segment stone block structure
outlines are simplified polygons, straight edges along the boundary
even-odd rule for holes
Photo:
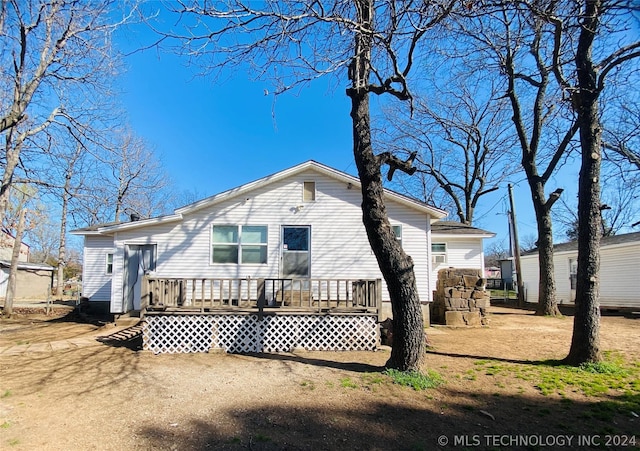
[[[457,268],[446,268],[438,271],[437,289],[434,293],[434,300],[432,304],[431,318],[433,323],[454,326],[470,326],[487,324],[487,310],[490,305],[490,292],[486,290],[486,279],[482,277],[481,271],[477,269]]]

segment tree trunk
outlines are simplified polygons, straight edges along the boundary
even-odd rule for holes
[[[405,254],[392,232],[383,200],[383,188],[380,159],[373,154],[370,138],[369,107],[368,94],[360,95],[351,95],[354,142],[354,155],[362,187],[363,204],[362,202],[363,220],[368,238],[388,288],[392,306],[394,338],[390,359],[385,366],[405,371],[410,370],[419,370],[424,354],[424,327],[419,296],[411,257]]]
[[[20,212],[19,220],[14,240],[11,262],[4,308],[4,314],[9,317],[12,317],[13,307],[13,302],[15,297],[16,291],[17,277],[19,257],[22,243],[22,238],[25,226],[26,209],[22,208]]]
[[[354,54],[350,70],[351,88],[346,91],[351,100],[351,115],[353,127],[354,155],[362,187],[362,199],[363,221],[370,244],[387,285],[392,306],[394,338],[391,355],[385,366],[403,371],[419,370],[424,356],[424,326],[412,259],[403,251],[401,246],[394,236],[388,218],[383,198],[383,187],[381,171],[382,159],[373,152],[371,140],[369,93],[370,61],[372,45],[371,36],[371,27],[374,9],[371,0],[357,0],[358,22],[361,26],[361,31],[356,34]]]
[[[6,146],[5,150],[6,154],[6,162],[0,183],[0,225],[4,224],[4,220],[9,203],[10,190],[12,186],[15,170],[19,163],[20,155],[22,144],[20,143],[16,145],[13,141],[10,130],[6,140]]]
[[[578,204],[578,258],[575,313],[571,346],[566,362],[573,365],[601,360],[599,337],[600,320],[599,303],[599,250],[601,229],[600,194],[601,130],[599,123],[597,73],[593,63],[591,51],[594,39],[598,29],[601,10],[601,0],[587,0],[585,4],[585,12],[577,47],[576,58],[578,89],[573,96],[573,101],[576,108],[581,147],[581,167],[579,179]]]
[[[62,195],[62,207],[60,228],[57,275],[56,292],[57,296],[62,299],[64,292],[64,269],[66,257],[66,230],[68,207],[71,183],[74,170],[75,163],[81,152],[80,146],[78,146],[74,157],[70,162],[65,174],[65,182]]]
[[[553,255],[553,243],[552,222],[550,210],[543,205],[534,202],[538,232],[539,279],[539,289],[538,304],[536,308],[536,315],[551,316],[560,316],[560,312],[557,305]],[[544,189],[540,186],[540,190]]]

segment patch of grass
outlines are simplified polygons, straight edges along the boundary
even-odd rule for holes
[[[241,443],[241,439],[238,437],[233,437],[226,442],[228,444],[237,444]]]
[[[5,390],[2,394],[1,396],[0,394],[0,399],[3,399],[8,397],[12,394],[10,390]]]
[[[551,414],[551,410],[548,408],[542,408],[538,410],[538,416],[544,416],[549,415]]]
[[[368,385],[380,385],[388,381],[386,379],[382,374],[378,373],[365,373],[361,378],[364,383]]]
[[[564,398],[571,392],[580,393],[588,397],[597,397],[616,391],[616,398],[613,402],[618,406],[618,410],[637,413],[640,409],[640,365],[638,361],[627,362],[620,353],[610,352],[603,352],[604,358],[603,362],[584,364],[578,367],[569,366],[558,360],[550,360],[528,364],[513,364],[484,359],[474,362],[475,368],[466,372],[463,377],[467,379],[472,379],[468,375],[481,371],[488,376],[493,376],[497,374],[510,375],[517,379],[530,382],[542,394],[546,396],[555,394]],[[610,416],[607,411],[584,412],[587,418],[606,418]],[[495,385],[500,387],[499,382]]]
[[[15,446],[21,443],[20,442],[18,439],[12,439],[8,441],[8,444],[11,446]]]
[[[580,391],[586,396],[596,396],[606,393],[610,390],[617,390],[627,388],[630,383],[629,378],[632,374],[632,370],[622,367],[619,363],[603,361],[603,362],[586,364],[576,367],[555,364],[550,367],[543,367],[539,368],[540,383],[536,385],[545,396],[555,392],[560,393],[569,388]]]
[[[267,436],[261,434],[257,434],[254,439],[258,442],[266,443],[271,441],[271,438]]]
[[[3,429],[7,429],[12,425],[7,421],[3,422],[5,423],[0,424],[0,428]]]
[[[464,379],[467,380],[475,380],[478,378],[473,370],[468,370],[465,372]]]
[[[407,371],[405,372],[393,369],[386,369],[383,374],[385,374],[391,378],[394,384],[411,387],[418,391],[436,387],[444,383],[442,376],[433,370],[428,370],[426,374],[416,371]]]
[[[340,385],[345,388],[351,388],[353,389],[358,388],[358,385],[348,377],[340,379]]]
[[[316,387],[315,386],[314,382],[305,380],[306,381],[302,381],[300,384],[302,387],[307,388],[311,390],[315,390]]]

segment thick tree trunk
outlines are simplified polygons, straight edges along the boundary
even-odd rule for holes
[[[371,141],[369,93],[370,62],[372,47],[372,36],[371,27],[373,22],[374,8],[372,0],[356,0],[357,19],[362,30],[356,33],[354,53],[349,73],[351,87],[346,91],[351,100],[351,115],[353,127],[354,155],[362,187],[362,199],[363,221],[369,241],[387,285],[392,306],[394,338],[391,355],[386,366],[403,371],[412,370],[419,370],[424,356],[424,327],[412,259],[404,253],[401,246],[394,236],[388,219],[383,197],[383,187],[381,171],[382,158],[374,154]]]
[[[539,289],[538,304],[536,308],[536,314],[546,316],[560,316],[560,312],[557,305],[553,255],[553,239],[551,214],[549,210],[540,204],[535,207],[538,232],[539,279]]]
[[[600,0],[588,0],[585,4],[585,12],[576,54],[576,61],[579,89],[574,95],[581,146],[581,169],[579,178],[578,207],[578,260],[575,311],[571,347],[565,362],[575,365],[588,362],[596,362],[601,360],[599,341],[600,315],[599,308],[599,250],[601,229],[600,194],[601,131],[599,123],[597,73],[592,60],[591,49],[598,29],[601,4]]]
[[[411,257],[405,254],[399,243],[394,237],[383,200],[383,188],[380,159],[374,155],[370,141],[369,102],[368,93],[361,94],[351,93],[354,142],[354,155],[362,187],[362,201],[363,220],[369,240],[388,288],[392,305],[394,338],[390,359],[385,366],[405,371],[410,370],[419,370],[424,354],[424,327],[419,296]]]
[[[557,306],[553,254],[553,242],[552,221],[550,207],[553,203],[555,198],[551,199],[545,199],[544,189],[544,185],[536,180],[538,178],[534,169],[530,169],[531,176],[526,176],[529,181],[536,218],[538,235],[539,284],[538,299],[538,303],[536,310],[536,315],[555,316],[561,316]]]

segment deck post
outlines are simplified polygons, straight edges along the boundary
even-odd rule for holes
[[[262,321],[264,313],[264,307],[266,299],[265,286],[265,279],[260,277],[257,281],[257,294],[258,316],[258,321]]]
[[[141,291],[141,299],[140,312],[140,316],[143,317],[147,307],[149,304],[150,291],[149,286],[149,279],[147,275],[144,275],[142,280]]]
[[[378,319],[379,324],[382,320],[382,280],[380,279],[376,279],[375,290],[376,291],[375,296],[376,307]]]

